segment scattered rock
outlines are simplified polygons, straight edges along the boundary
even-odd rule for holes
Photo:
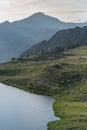
[[[67,107],[69,105],[66,104],[63,106]]]
[[[50,66],[45,69],[48,71],[58,69],[62,69],[62,68],[59,64],[55,64],[55,65]]]

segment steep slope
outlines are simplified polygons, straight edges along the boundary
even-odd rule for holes
[[[31,54],[37,54],[41,52],[42,51],[47,51],[57,47],[63,47],[65,49],[70,49],[76,47],[87,45],[87,26],[83,26],[85,27],[80,28],[82,27],[77,27],[69,29],[62,30],[57,32],[52,38],[47,41],[39,42],[41,43],[36,44],[33,46],[22,55],[23,56]]]
[[[57,19],[46,15],[40,12],[39,12],[25,19],[11,23],[7,21],[3,23],[0,24],[0,62],[3,62],[8,60],[13,57],[17,57],[30,47],[36,43],[44,40],[48,40],[54,33],[61,29],[63,29],[77,26],[82,26],[87,25],[87,23],[65,23]]]

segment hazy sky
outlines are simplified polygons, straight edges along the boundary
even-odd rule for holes
[[[49,15],[56,17],[59,19],[63,20],[64,21],[80,22],[87,21],[87,0],[0,0],[0,22],[8,20],[11,21],[17,20],[28,17],[29,16],[34,13],[38,12],[42,12]]]

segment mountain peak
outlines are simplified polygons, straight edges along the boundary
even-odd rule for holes
[[[49,15],[44,14],[46,13],[40,12],[36,12],[38,13],[35,13],[30,16],[19,21],[12,22],[15,23],[20,22],[25,23],[29,23],[30,20],[32,24],[32,21],[34,24],[34,21],[36,25],[36,22],[42,23],[47,22],[45,23],[49,22],[48,23],[54,22],[58,23],[59,22],[63,22],[58,19]],[[47,25],[48,27],[48,24]]]
[[[32,14],[35,15],[40,16],[44,16],[45,14],[41,12],[36,12],[38,13]]]
[[[63,22],[58,19],[52,16],[48,15],[44,14],[46,13],[40,12],[38,12],[34,14],[29,17],[29,18],[33,18],[38,19],[39,18],[43,20],[44,18],[45,20],[48,19],[50,21]]]
[[[6,21],[0,24],[6,24],[6,25],[11,23],[8,21]]]
[[[45,14],[41,12],[38,12],[34,14],[29,17],[29,18],[36,17],[34,18],[41,17],[45,17],[46,15]]]

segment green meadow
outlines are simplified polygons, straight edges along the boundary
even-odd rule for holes
[[[34,57],[26,57],[22,59],[21,58],[17,59],[13,59],[10,61],[6,63],[0,64],[0,82],[13,86],[26,91],[35,93],[40,94],[48,95],[54,97],[57,101],[53,104],[53,108],[56,116],[60,117],[62,119],[59,121],[55,121],[48,123],[48,130],[86,130],[87,128],[87,47],[85,46],[81,47],[64,52],[62,57],[57,59],[51,60],[42,60],[38,61],[32,60],[36,58]]]

